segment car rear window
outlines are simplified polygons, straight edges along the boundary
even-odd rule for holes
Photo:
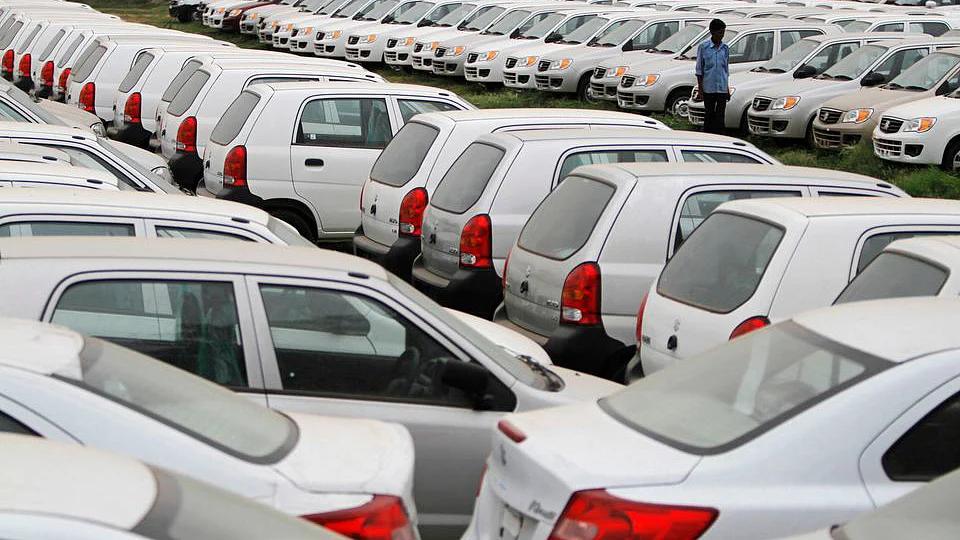
[[[763,221],[739,215],[721,212],[712,214],[696,229],[664,267],[657,286],[658,294],[677,301],[717,313],[728,313],[743,304],[752,296],[784,234],[781,228]]]
[[[0,39],[0,48],[7,48],[22,28],[24,23],[21,21],[17,21],[4,33]]]
[[[835,304],[876,299],[923,296],[937,296],[950,274],[947,270],[939,266],[920,259],[894,252],[883,252],[878,256],[852,280],[836,299]]]
[[[66,33],[66,29],[60,29],[54,36],[47,44],[43,51],[38,57],[39,60],[44,61],[48,59],[57,45],[65,37]]]
[[[36,37],[41,31],[41,26],[37,24],[30,33],[27,38],[22,41],[16,51],[17,54],[21,54],[32,44]]]
[[[371,179],[380,183],[396,187],[402,187],[414,177],[423,164],[425,156],[436,140],[440,132],[436,127],[418,122],[412,122],[405,125],[383,150],[373,167],[370,174]]]
[[[439,184],[433,197],[432,206],[452,213],[461,214],[474,205],[478,201],[494,172],[505,154],[504,150],[487,144],[474,142],[466,149],[451,166]]]
[[[64,51],[59,60],[56,67],[64,67],[86,37],[80,34]]]
[[[224,145],[228,144],[235,139],[257,105],[261,98],[258,94],[250,91],[245,91],[240,94],[228,108],[215,127],[211,134],[210,140],[217,144]]]
[[[146,70],[156,57],[150,53],[142,53],[136,60],[133,65],[119,85],[118,92],[129,92],[140,79]]]
[[[568,258],[581,249],[591,235],[596,224],[616,190],[614,186],[599,181],[578,176],[570,176],[546,198],[532,215],[520,234],[518,245],[525,250],[548,258],[562,260]]]
[[[76,82],[81,82],[87,79],[92,73],[94,69],[106,52],[106,47],[93,43],[88,49],[77,63],[77,68],[71,72],[71,79]]]
[[[174,116],[180,116],[193,104],[200,92],[211,76],[208,72],[198,70],[190,77],[173,99],[168,107],[167,112]]]
[[[168,103],[172,101],[172,100],[190,77],[198,70],[201,65],[201,62],[196,60],[192,60],[187,62],[182,69],[169,85],[162,95],[161,100]]]

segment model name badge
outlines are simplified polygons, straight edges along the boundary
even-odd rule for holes
[[[547,520],[551,521],[555,519],[556,515],[556,511],[548,511],[543,509],[539,501],[534,500],[529,506],[528,511],[532,513],[540,516]]]

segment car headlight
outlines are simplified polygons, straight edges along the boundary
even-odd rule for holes
[[[873,113],[873,109],[867,108],[860,109],[854,109],[846,111],[841,120],[842,123],[853,123],[857,124],[862,123],[869,119]]]
[[[294,25],[295,24],[291,23],[285,26],[285,30],[289,31],[293,29]]]
[[[476,61],[479,62],[491,61],[495,59],[498,55],[500,51],[493,50],[495,51],[490,51],[479,53]]]
[[[406,38],[401,39],[403,40],[399,40],[398,44],[402,46],[410,46],[414,44],[415,40],[416,39],[412,37],[408,37]]]
[[[359,42],[362,43],[371,43],[375,42],[377,38],[377,34],[371,34],[364,37],[361,37]]]
[[[449,52],[450,56],[458,56],[462,55],[465,50],[465,46],[456,46]]]
[[[530,66],[536,64],[539,59],[539,56],[529,56],[522,59],[518,62],[517,66],[522,67]]]
[[[259,13],[257,12],[251,13],[253,14],[248,15],[248,18],[252,20],[258,20],[259,18]]]
[[[429,48],[431,51],[436,50],[437,47],[439,46],[440,42],[436,41],[430,43]]]
[[[617,77],[621,77],[629,71],[629,66],[617,66],[608,72],[607,76]]]
[[[94,123],[90,126],[92,131],[98,136],[102,137],[106,137],[107,134],[106,129],[102,122],[98,122]]]
[[[216,13],[223,13],[225,10],[225,8],[218,8],[216,11]]]
[[[332,39],[338,39],[342,35],[342,31],[340,30],[336,30],[331,33],[329,37]]]
[[[905,132],[912,132],[923,133],[930,130],[935,124],[938,118],[934,117],[920,117],[918,118],[914,118],[906,122],[902,130]]]
[[[563,70],[569,68],[572,64],[572,59],[560,59],[562,60],[552,61],[548,69],[559,70]]]
[[[235,17],[240,15],[241,14],[241,10],[239,9],[234,9],[236,10],[232,10],[229,14],[230,17]]]
[[[172,174],[170,170],[167,166],[159,166],[151,170],[152,172],[163,179],[171,184],[174,184],[174,180]]]
[[[800,100],[800,96],[783,96],[775,100],[771,106],[771,109],[780,110],[789,110],[793,108],[798,104]]]
[[[273,29],[277,29],[279,27],[279,23],[277,22],[273,22],[271,26]]]
[[[659,74],[651,74],[647,75],[638,76],[634,84],[635,86],[648,87],[654,85],[659,79]]]
[[[308,27],[306,28],[305,28],[302,34],[303,35],[309,36],[310,35],[313,33],[313,29],[312,27]]]

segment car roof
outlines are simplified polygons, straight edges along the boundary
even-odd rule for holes
[[[851,33],[841,32],[843,33],[826,34],[809,36],[802,39],[821,42],[846,41],[852,39],[870,39],[887,42],[901,39],[904,32],[849,32]]]
[[[130,530],[138,524],[152,507],[157,495],[155,476],[147,466],[129,457],[113,454],[76,444],[23,435],[0,434],[0,461],[5,465],[0,468],[0,512],[64,516],[84,521],[98,523],[122,530]],[[18,337],[10,335],[15,342],[22,342]]]
[[[97,137],[95,134],[72,127],[63,125],[39,124],[9,121],[0,121],[0,131],[7,131],[12,132],[13,136],[24,134],[40,134],[70,138],[77,140],[89,140],[96,141]]]
[[[381,266],[361,258],[332,250],[256,243],[193,239],[125,237],[11,237],[0,239],[0,261],[7,260],[43,258],[48,259],[81,259],[86,258],[128,260],[187,260],[197,262],[238,264],[242,266],[262,265],[279,269],[280,267],[339,271],[383,280],[387,280],[387,272]]]
[[[619,163],[621,164],[588,165],[577,167],[578,174],[598,178],[603,178],[608,175],[624,176],[635,179],[647,177],[678,176],[707,176],[715,178],[726,177],[773,177],[785,179],[795,178],[805,184],[817,184],[828,185],[836,183],[847,184],[854,182],[872,186],[891,188],[892,187],[872,177],[828,169],[781,165],[725,163],[720,166],[715,163]]]
[[[262,85],[270,88],[275,92],[326,93],[347,92],[354,93],[414,93],[434,96],[455,97],[455,93],[443,89],[429,86],[409,84],[370,82],[329,82],[300,81],[296,82],[287,82],[267,83]]]
[[[752,201],[732,201],[723,205],[722,209],[748,214],[789,213],[801,218],[812,219],[824,217],[886,215],[960,215],[960,200],[924,198],[851,197],[798,197],[790,198],[763,199],[763,204],[749,204],[760,203],[759,199]]]
[[[491,109],[483,109],[431,112],[418,115],[414,118],[428,120],[442,117],[454,122],[460,122],[494,120],[512,120],[550,118],[567,118],[578,121],[595,119],[608,120],[636,120],[640,119],[648,121],[652,124],[659,124],[654,119],[622,111],[582,109],[550,108],[493,108]]]
[[[654,130],[630,128],[601,128],[599,129],[560,129],[556,130],[542,129],[519,130],[487,135],[486,137],[514,137],[524,142],[547,141],[564,141],[588,139],[593,140],[602,138],[635,140],[639,142],[648,139],[667,142],[674,141],[693,141],[699,143],[720,143],[745,147],[753,147],[737,138],[701,132],[676,130]]]
[[[126,191],[107,193],[95,190],[53,189],[0,189],[0,208],[10,205],[30,205],[59,206],[92,213],[96,207],[109,208],[129,209],[131,214],[135,214],[139,211],[168,211],[181,212],[193,218],[203,215],[224,217],[241,223],[246,222],[256,223],[266,226],[269,216],[266,212],[248,205],[206,197],[159,196],[153,193]]]
[[[366,70],[358,69],[347,64],[334,61],[319,59],[315,61],[304,59],[300,61],[283,61],[266,66],[258,62],[251,62],[251,59],[233,59],[229,57],[200,67],[200,69],[208,69],[211,65],[215,65],[223,71],[256,71],[257,75],[280,71],[292,71],[308,69],[320,69],[332,72],[348,72],[360,74],[365,74]]]
[[[726,28],[733,28],[739,31],[745,31],[755,29],[765,29],[769,28],[778,29],[785,27],[794,27],[808,29],[825,29],[834,25],[826,24],[813,24],[798,20],[792,19],[759,19],[754,18],[750,19],[741,19],[730,22],[726,24]]]
[[[72,165],[59,163],[39,163],[16,161],[0,160],[0,180],[15,180],[19,176],[31,178],[46,176],[51,176],[93,180],[100,183],[117,186],[118,182],[116,177],[104,171],[100,171]]]
[[[960,298],[947,298],[926,297],[888,299],[846,303],[803,313],[794,317],[794,322],[827,338],[872,355],[898,363],[937,352],[960,348],[960,334],[943,330],[957,327],[960,323]]]

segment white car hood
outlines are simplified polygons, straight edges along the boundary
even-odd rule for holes
[[[89,132],[93,132],[92,126],[101,123],[100,119],[95,115],[77,107],[49,100],[43,99],[37,104],[50,113],[56,116],[68,126],[84,130]]]
[[[883,112],[883,116],[891,116],[904,119],[909,119],[926,116],[931,117],[946,117],[940,119],[955,118],[956,112],[960,111],[960,99],[941,96],[935,96],[911,102],[893,107]]]
[[[607,396],[624,388],[621,384],[570,369],[554,365],[548,368],[564,380],[564,388],[556,393],[565,403],[571,403],[589,401],[594,401],[600,398]]]
[[[637,63],[642,66],[642,71],[633,69],[633,64],[630,65],[629,73],[636,75],[656,74],[665,75],[684,74],[688,73],[693,77],[695,66],[695,61],[674,59],[669,59],[650,62]]]
[[[462,321],[472,327],[489,340],[515,355],[524,355],[529,357],[542,365],[551,365],[552,362],[544,349],[532,340],[521,334],[494,322],[471,315],[457,310],[447,309],[447,311],[454,315]]]
[[[510,50],[511,55],[520,57],[529,56],[536,56],[541,58],[545,58],[549,55],[553,54],[555,55],[560,54],[564,51],[577,47],[578,45],[547,43],[541,41],[537,41],[527,46],[516,47]]]
[[[437,41],[462,35],[464,32],[456,29],[455,27],[434,27],[426,26],[424,27],[408,26],[390,28],[390,31],[385,31],[384,35],[391,38],[400,38],[398,39],[429,37],[433,40]]]
[[[843,83],[849,84],[853,81],[838,81],[809,78],[778,83],[765,87],[756,94],[775,98],[788,95],[795,95],[813,97],[823,93],[832,94],[836,93],[839,89],[844,88]],[[731,85],[735,86],[731,80]],[[848,92],[853,90],[848,88]]]
[[[312,492],[343,493],[374,493],[401,497],[407,492],[412,481],[414,462],[414,452],[412,439],[406,429],[400,425],[374,420],[350,418],[337,418],[294,413],[286,413],[299,427],[299,440],[292,452],[273,467],[281,474],[302,489]]]
[[[600,60],[606,61],[612,57],[618,58],[623,54],[619,47],[589,47],[582,44],[565,49],[559,54],[543,55],[543,59],[556,60],[560,60],[566,58],[572,59],[575,63],[579,61],[592,61],[596,62]]]
[[[755,72],[748,71],[731,74],[729,78],[729,85],[738,89],[751,89],[764,88],[788,80],[794,80],[791,72],[783,73]]]
[[[119,141],[111,140],[109,143],[137,162],[142,166],[152,171],[154,169],[161,166],[166,167],[168,162],[160,155]]]

